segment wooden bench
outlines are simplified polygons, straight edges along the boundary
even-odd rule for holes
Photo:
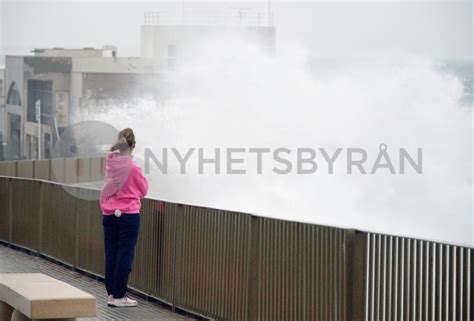
[[[55,319],[56,321],[63,320],[73,320],[80,317],[96,317],[96,298],[93,296],[73,286],[40,273],[5,273],[0,275],[0,321],[17,321]]]

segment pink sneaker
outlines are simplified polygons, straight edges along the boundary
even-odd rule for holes
[[[137,306],[137,301],[129,298],[129,297],[126,296],[122,298],[113,299],[109,304],[110,306],[119,307],[133,307]]]
[[[110,305],[112,304],[114,300],[113,295],[109,295],[107,299],[107,304]]]

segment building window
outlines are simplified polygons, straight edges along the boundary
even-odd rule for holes
[[[19,91],[17,86],[15,82],[14,82],[10,85],[7,96],[7,102],[5,103],[12,105],[21,106],[21,99]]]
[[[33,141],[34,147],[34,159],[39,159],[39,147],[40,149],[39,142],[39,138],[36,136],[33,137],[34,143]]]
[[[62,127],[67,127],[69,123],[68,114],[69,116],[69,93],[66,91],[56,91],[55,96],[55,114],[57,125],[57,126]]]
[[[36,122],[36,109],[35,105],[38,100],[40,101],[41,111],[41,124],[50,124],[52,117],[53,92],[52,91],[52,80],[28,80],[27,121],[32,122]]]
[[[7,115],[9,132],[6,139],[7,143],[7,159],[20,159],[22,154],[21,139],[21,116],[16,114],[8,113]]]
[[[44,150],[44,157],[47,159],[51,158],[51,135],[47,133],[45,133]]]
[[[33,147],[32,144],[31,135],[27,134],[26,135],[27,157],[27,159],[32,159],[32,151]]]

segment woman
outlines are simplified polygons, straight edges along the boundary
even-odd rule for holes
[[[135,137],[132,129],[126,128],[119,132],[117,141],[106,159],[106,174],[105,183],[100,196],[100,204],[103,214],[104,239],[106,260],[105,265],[105,282],[108,295],[108,306],[127,307],[136,306],[137,302],[127,297],[126,293],[129,274],[130,274],[139,230],[141,201],[148,192],[148,184],[139,166],[133,162],[131,155],[135,147]]]

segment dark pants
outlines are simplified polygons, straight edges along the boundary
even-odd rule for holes
[[[107,293],[115,298],[120,298],[124,297],[127,291],[127,284],[133,261],[136,243],[138,236],[140,221],[140,214],[123,214],[120,218],[113,215],[104,215],[103,218],[105,253],[106,260],[105,263],[105,281]]]

